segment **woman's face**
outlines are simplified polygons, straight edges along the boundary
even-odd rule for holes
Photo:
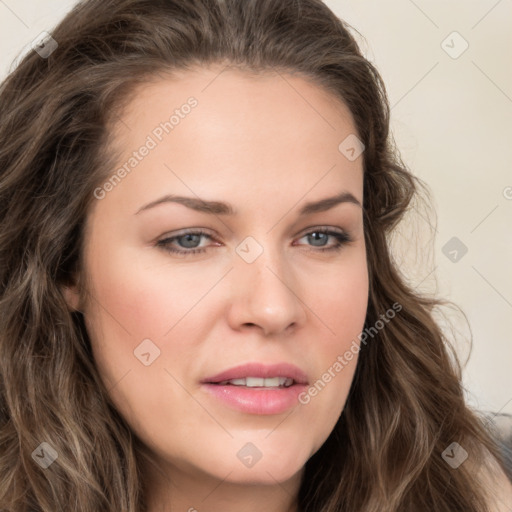
[[[357,349],[351,361],[343,357],[363,328],[369,292],[362,215],[363,181],[362,156],[357,157],[356,130],[348,109],[319,87],[295,75],[266,72],[256,76],[212,66],[185,72],[141,87],[120,118],[115,130],[115,146],[123,151],[112,179],[101,183],[87,221],[83,271],[89,283],[82,302],[68,289],[68,301],[83,312],[98,369],[119,412],[167,469],[171,478],[210,478],[241,483],[273,484],[296,478],[306,462],[325,442],[342,412],[357,363]],[[277,378],[293,379],[293,386],[284,388]],[[188,197],[175,203],[170,197]],[[249,379],[220,383],[230,378]],[[243,366],[229,375],[223,372]]]

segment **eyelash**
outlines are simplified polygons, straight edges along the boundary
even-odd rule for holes
[[[170,247],[170,243],[180,238],[190,235],[197,235],[204,236],[211,239],[213,238],[210,234],[202,230],[197,230],[193,231],[185,232],[182,234],[160,240],[155,244],[167,252],[187,256],[192,254],[203,253],[208,249],[208,247],[204,248],[185,250],[176,249]],[[352,241],[352,239],[347,233],[335,231],[327,228],[317,228],[304,233],[300,238],[316,233],[321,233],[327,235],[333,236],[336,240],[335,244],[329,247],[323,247],[312,249],[315,252],[339,251],[346,244]]]

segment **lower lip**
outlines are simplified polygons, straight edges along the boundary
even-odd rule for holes
[[[222,385],[207,383],[202,384],[203,389],[228,406],[235,409],[246,413],[264,415],[269,415],[282,413],[299,404],[298,395],[307,389],[307,385],[295,384],[286,388],[250,388],[242,386],[228,385]]]

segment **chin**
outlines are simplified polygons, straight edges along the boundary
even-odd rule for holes
[[[278,483],[284,483],[290,480],[297,475],[303,470],[304,466],[299,466],[295,464],[285,467],[271,463],[264,464],[261,460],[257,465],[251,468],[237,468],[223,481],[235,484],[254,485],[265,485],[274,486]],[[219,476],[223,480],[225,475]]]
[[[262,455],[260,459],[251,466],[245,466],[243,462],[231,468],[233,471],[229,478],[235,480],[245,483],[264,484],[274,485],[278,482],[286,482],[302,471],[309,457],[302,451],[303,447],[294,447],[287,450],[277,446],[273,447],[262,448]]]

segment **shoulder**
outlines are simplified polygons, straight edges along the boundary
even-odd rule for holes
[[[486,459],[482,465],[478,468],[478,476],[479,476],[488,496],[489,510],[493,512],[512,512],[512,484],[499,464],[491,454],[487,451]]]

